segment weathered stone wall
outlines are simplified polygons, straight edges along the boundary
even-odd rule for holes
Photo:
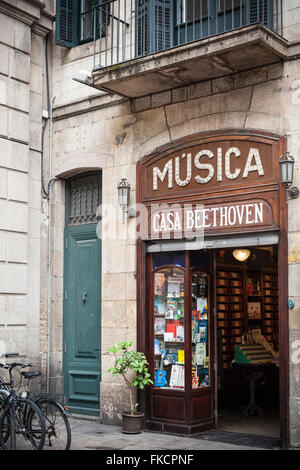
[[[63,236],[65,213],[65,190],[63,181],[54,182],[52,193],[50,322],[48,326],[48,204],[41,192],[41,150],[42,110],[47,108],[45,72],[45,36],[52,28],[54,0],[43,3],[32,0],[5,2],[0,1],[0,288],[0,345],[10,352],[17,351],[41,367],[45,378],[49,344],[51,364],[51,391],[62,392],[63,252]],[[93,63],[93,44],[89,43],[72,49],[55,46],[54,35],[52,46],[54,67],[52,91],[52,54],[49,50],[50,96],[55,97],[52,175],[65,177],[89,170],[103,170],[103,203],[119,211],[116,186],[123,176],[131,183],[131,203],[135,202],[137,160],[158,147],[195,133],[226,129],[258,129],[277,132],[286,136],[288,149],[296,158],[294,186],[300,186],[300,59],[294,58],[284,64],[276,64],[176,89],[130,101],[107,94],[76,82],[73,78],[82,78],[80,70],[92,71]],[[113,214],[107,211],[103,215],[102,308],[102,380],[100,386],[101,421],[111,423],[120,421],[120,412],[128,403],[128,395],[122,384],[106,372],[113,360],[106,352],[113,342],[128,340],[136,341],[136,256],[134,232],[135,219],[128,219],[128,225],[115,226]],[[300,199],[289,202],[289,294],[297,304],[289,313],[290,339],[289,371],[290,431],[291,446],[300,447],[300,321],[300,250],[299,239],[300,225]],[[283,36],[293,42],[300,39],[300,0],[283,1]],[[45,182],[48,182],[48,124],[45,136]]]
[[[16,351],[27,354],[27,334],[26,330],[28,301],[27,293],[28,281],[28,237],[29,233],[28,218],[29,140],[30,54],[31,36],[29,27],[12,18],[7,18],[4,14],[0,14],[1,67],[0,86],[0,100],[1,106],[0,131],[1,135],[0,144],[1,148],[0,153],[1,162],[0,177],[0,211],[1,263],[0,267],[1,289],[0,301],[1,305],[1,340],[5,342],[7,352]],[[19,61],[14,60],[17,54]]]
[[[43,58],[44,40],[41,35],[43,28],[39,28],[40,8],[24,1],[16,10],[11,6],[6,10],[7,5],[3,7],[0,16],[0,182],[0,340],[7,352],[18,352],[33,362],[40,364],[39,326],[40,304],[40,231],[41,209],[40,174],[40,155],[43,94],[43,73],[44,67]]]
[[[298,59],[287,63],[266,67],[227,77],[182,88],[154,96],[137,99],[133,103],[133,108],[136,112],[137,125],[143,123],[136,137],[135,144],[138,153],[138,136],[148,135],[145,147],[148,152],[157,145],[157,139],[164,144],[181,137],[201,131],[211,131],[230,128],[243,129],[259,129],[279,133],[287,137],[287,148],[296,159],[294,185],[299,187],[300,181],[300,106],[300,61]],[[289,334],[290,350],[289,366],[290,445],[296,447],[300,447],[300,378],[299,361],[300,338],[299,305],[300,279],[299,274],[300,264],[299,250],[300,228],[299,210],[300,200],[289,200],[288,212],[289,268],[289,296],[295,300],[296,306],[289,313]],[[160,98],[165,105],[163,108],[156,108]],[[154,125],[157,129],[149,136],[149,131]]]
[[[42,217],[41,172],[40,166],[41,152],[42,109],[47,109],[44,54],[46,34],[51,31],[53,18],[51,14],[53,1],[38,4],[29,0],[18,2],[1,2],[0,25],[0,210],[0,337],[1,353],[18,352],[23,360],[28,360],[37,366],[41,366],[40,345],[41,258],[41,225]],[[43,10],[47,3],[50,8]]]
[[[299,184],[299,162],[298,157],[300,149],[298,91],[297,75],[300,70],[300,60],[283,64],[278,64],[205,82],[126,102],[113,100],[107,107],[109,98],[105,96],[95,96],[89,100],[91,111],[84,109],[84,102],[78,102],[77,109],[74,104],[58,107],[56,111],[59,120],[55,122],[54,159],[54,173],[58,175],[89,168],[103,168],[103,201],[118,207],[116,186],[122,177],[126,177],[132,186],[132,203],[135,197],[135,164],[141,157],[159,147],[184,136],[200,132],[224,129],[260,129],[287,135],[288,148],[297,159],[295,184]],[[112,360],[105,350],[115,342],[136,338],[136,297],[134,273],[135,269],[135,244],[133,239],[115,240],[103,239],[102,290],[102,352],[101,419],[105,422],[116,422],[120,417],[120,412],[126,399],[126,393],[121,385],[106,372]],[[299,200],[289,202],[290,278],[290,295],[299,303],[299,249],[297,242],[299,236],[300,222],[297,213]],[[291,443],[299,446],[299,426],[297,422],[299,415],[299,367],[291,362],[290,404],[291,408]],[[290,323],[291,349],[300,335],[296,309],[290,313]],[[126,136],[121,144],[117,144],[117,136]],[[103,226],[109,223],[109,217],[104,215]],[[134,219],[128,224],[135,224]]]
[[[54,47],[54,93],[55,97],[54,126],[53,175],[67,177],[72,174],[92,169],[103,169],[103,202],[118,208],[116,185],[125,176],[132,187],[131,202],[135,201],[136,174],[135,169],[138,160],[158,147],[172,142],[182,137],[205,131],[232,129],[256,129],[279,133],[286,136],[288,149],[296,158],[295,185],[300,185],[300,110],[300,59],[295,59],[283,64],[276,64],[192,85],[137,99],[130,102],[116,96],[111,97],[102,92],[74,81],[73,77],[80,78],[79,72],[83,70],[92,71],[92,43],[70,49]],[[120,421],[120,412],[129,399],[122,385],[107,372],[113,360],[105,351],[115,342],[126,340],[136,340],[136,283],[134,275],[136,265],[134,237],[125,236],[120,240],[107,237],[103,239],[102,284],[102,352],[101,356],[102,372],[100,407],[101,421],[111,423]],[[290,371],[289,395],[290,399],[290,437],[292,446],[300,446],[300,379],[298,355],[300,336],[299,311],[300,283],[299,279],[300,253],[299,243],[300,221],[298,216],[300,199],[289,202],[289,295],[295,299],[296,307],[289,312],[290,338],[290,357],[288,366]],[[55,335],[53,343],[53,368],[60,377],[62,338],[62,297],[64,205],[63,182],[55,183],[53,213],[53,287],[53,331]],[[298,0],[284,3],[283,36],[292,41],[300,40],[299,18],[300,6]],[[103,227],[113,223],[108,214],[103,214]],[[127,219],[131,233],[135,223],[134,219]]]
[[[300,38],[300,6],[298,0],[289,0],[282,2],[283,6],[283,29],[282,36],[290,41],[298,41]]]

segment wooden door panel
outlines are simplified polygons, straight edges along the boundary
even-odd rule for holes
[[[97,263],[98,259],[94,255],[97,251],[97,240],[75,240],[76,272],[77,272],[75,298],[76,296],[75,311],[75,344],[74,353],[76,358],[89,358],[97,359],[99,355],[97,351],[99,348],[99,334],[97,330],[98,326],[97,317],[97,310],[98,296],[97,291],[100,282]]]
[[[96,235],[96,224],[79,225],[65,228],[65,264],[64,329],[64,393],[68,406],[75,412],[87,414],[99,414],[100,353],[101,301],[101,242]]]
[[[79,400],[93,402],[98,403],[99,374],[94,373],[90,372],[77,371],[69,370],[69,397],[70,401]]]

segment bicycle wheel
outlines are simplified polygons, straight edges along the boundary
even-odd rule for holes
[[[10,433],[10,423],[9,414],[7,418],[6,416],[6,420],[5,425],[3,431],[3,438],[5,442],[8,440]],[[2,397],[0,392],[0,417],[3,413],[6,405],[5,404],[6,397]]]
[[[61,406],[56,400],[49,398],[45,397],[35,401],[41,410],[44,416],[45,420],[46,432],[46,436],[44,445],[44,449],[49,450],[69,450],[71,443],[71,430],[70,425],[68,419]]]
[[[8,441],[7,447],[13,451],[16,447],[16,443],[15,426],[13,409],[11,406],[10,408],[2,410],[2,414],[3,418],[2,424],[0,424],[0,443],[3,448],[4,448],[3,442],[5,445]]]
[[[7,406],[3,412],[0,419],[0,443],[4,450],[12,450],[16,448],[19,450],[41,450],[44,444],[46,432],[44,418],[38,406],[30,400],[19,397],[15,397]],[[7,439],[8,432],[10,438]]]
[[[15,424],[15,420],[14,411],[13,407],[10,407],[9,411],[8,415],[9,413],[9,442],[11,450],[15,450],[16,448],[16,439]]]

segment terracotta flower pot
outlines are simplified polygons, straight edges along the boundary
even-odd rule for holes
[[[126,411],[122,413],[122,419],[123,427],[122,431],[123,433],[134,434],[139,433],[141,432],[144,415],[144,413],[140,412],[136,412],[132,415],[130,411]]]

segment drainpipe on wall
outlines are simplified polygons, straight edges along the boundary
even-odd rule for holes
[[[48,292],[47,307],[47,375],[47,381],[46,388],[48,394],[50,391],[50,348],[51,344],[50,337],[50,327],[51,305],[51,263],[52,259],[51,252],[51,220],[52,198],[51,183],[57,179],[52,177],[52,146],[53,124],[53,116],[52,112],[55,96],[53,96],[50,102],[49,117],[49,172],[48,195],[48,265],[47,267],[48,271],[47,294]]]
[[[41,183],[43,194],[48,200],[48,251],[47,256],[48,260],[47,267],[47,273],[48,277],[47,284],[47,351],[46,378],[46,387],[48,394],[50,390],[50,357],[51,337],[50,333],[51,307],[51,263],[52,259],[51,252],[51,246],[52,242],[51,235],[51,228],[52,190],[52,183],[58,180],[63,180],[63,178],[52,177],[52,147],[53,125],[53,103],[55,99],[54,95],[50,101],[49,67],[48,58],[48,34],[45,39],[45,58],[46,76],[47,98],[47,105],[48,111],[44,124],[42,128],[41,149]],[[44,137],[46,126],[49,121],[49,180],[47,190],[44,183]]]
[[[44,182],[44,136],[46,127],[49,119],[50,105],[50,94],[49,75],[48,52],[48,38],[49,34],[47,34],[45,40],[45,57],[46,79],[47,101],[47,111],[45,116],[43,112],[43,118],[45,118],[45,120],[42,128],[41,143],[41,183],[42,189],[44,196],[48,197],[48,195]]]

